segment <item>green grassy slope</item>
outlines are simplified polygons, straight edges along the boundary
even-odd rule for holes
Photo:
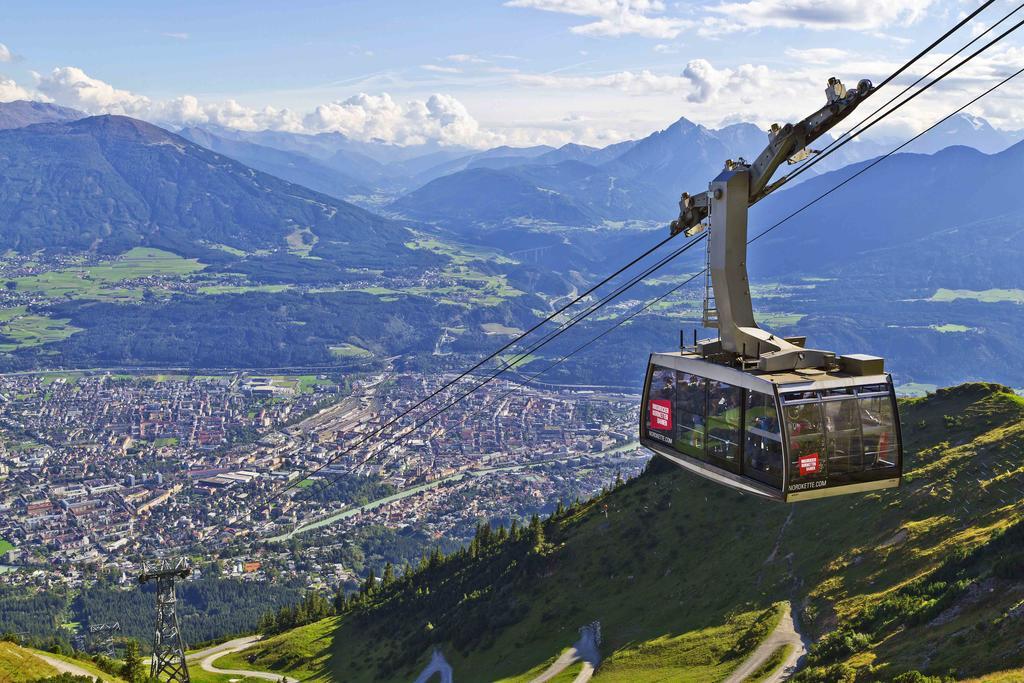
[[[791,600],[805,632],[816,641],[803,681],[889,680],[908,669],[967,678],[1024,666],[1021,634],[1024,630],[1024,500],[1024,401],[1003,387],[972,383],[902,405],[908,474],[901,489],[783,506],[739,495],[657,461],[639,478],[546,524],[546,543],[535,551],[530,540],[489,544],[474,557],[458,555],[375,593],[367,604],[340,617],[270,639],[236,661],[281,671],[297,671],[307,680],[410,680],[438,646],[453,665],[457,680],[494,680],[519,676],[556,656],[576,639],[578,627],[597,619],[602,623],[604,660],[595,680],[722,680],[765,635],[778,600]]]
[[[28,650],[9,642],[0,642],[0,683],[20,683],[47,676],[54,675],[58,673],[54,668],[38,658]]]

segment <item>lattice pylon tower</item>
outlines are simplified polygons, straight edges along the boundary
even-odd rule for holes
[[[156,595],[157,609],[153,653],[151,661],[151,677],[173,683],[191,683],[185,656],[185,647],[181,636],[176,613],[176,597],[175,584],[177,579],[187,577],[191,571],[186,558],[182,558],[173,564],[164,560],[153,566],[145,565],[139,580],[142,585],[153,580],[156,584]]]
[[[93,640],[93,646],[98,652],[103,654],[111,659],[115,659],[115,633],[121,633],[121,628],[119,622],[90,625],[90,635]]]

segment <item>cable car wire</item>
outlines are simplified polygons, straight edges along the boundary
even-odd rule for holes
[[[700,242],[704,236],[700,235],[686,243],[621,286],[588,309],[578,314],[558,329],[533,345],[503,367],[500,367],[465,391],[427,416],[418,420],[413,426],[401,430],[402,434],[380,448],[388,447],[442,414],[464,399],[555,339],[598,310],[609,304],[620,295]],[[282,488],[260,504],[266,504],[271,502],[293,488],[298,486],[299,481],[321,472],[339,459],[360,447],[383,430],[382,428],[350,445],[292,482]],[[355,466],[360,468],[375,455],[371,452]],[[385,427],[392,424],[409,413],[410,409],[388,422]]]
[[[830,144],[826,148],[782,179],[777,188],[786,184],[878,123],[892,113],[908,103],[997,43],[1024,25],[1024,20],[1020,21],[915,92],[878,118],[858,129],[866,121],[919,83],[928,76],[1014,14],[1024,8],[1024,4],[1021,4],[984,32],[970,41],[926,74],[918,79]]]
[[[786,216],[748,241],[750,244],[776,229],[790,219],[826,197],[924,135],[973,104],[1024,72],[1024,68],[1021,68],[983,92],[938,121],[880,157],[875,159],[852,175],[806,204]]]
[[[979,34],[914,81],[847,130],[839,137],[834,139],[814,156],[804,162],[791,173],[787,174],[786,183],[804,171],[804,167],[812,166],[816,159],[823,155],[830,154],[829,150],[845,138],[859,135],[853,131],[905,94],[922,81],[993,30],[1014,14],[1024,8],[1024,2],[1016,8]],[[944,36],[949,35],[961,27],[970,19],[983,9],[993,3],[987,2]],[[876,87],[876,91],[893,78],[890,78]]]
[[[878,84],[877,89],[880,89],[895,79],[915,63],[928,54],[932,50],[965,25],[980,13],[994,3],[995,0],[986,0],[986,1],[925,48],[880,83]]]

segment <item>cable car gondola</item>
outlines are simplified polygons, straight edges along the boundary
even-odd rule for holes
[[[682,196],[680,218],[672,223],[672,232],[695,236],[708,225],[708,283],[705,291],[704,326],[718,328],[719,338],[699,341],[676,352],[651,354],[645,381],[640,423],[640,443],[671,462],[719,483],[771,499],[788,502],[899,486],[902,470],[902,444],[894,387],[881,358],[857,354],[837,357],[835,353],[806,348],[804,338],[782,338],[758,327],[754,319],[746,267],[748,207],[782,184],[767,184],[782,161],[807,157],[807,146],[845,117],[873,90],[869,80],[848,91],[833,77],[827,87],[828,105],[796,125],[772,126],[768,146],[753,164],[729,161],[704,194]]]

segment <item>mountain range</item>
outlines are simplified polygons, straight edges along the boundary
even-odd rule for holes
[[[482,247],[514,264],[470,256],[479,277],[503,279],[523,293],[554,299],[619,267],[623,254],[636,254],[660,240],[680,188],[698,186],[714,174],[723,156],[754,155],[763,134],[754,126],[739,123],[716,131],[682,120],[653,136],[600,149],[574,145],[471,152],[430,147],[414,150],[352,141],[337,134],[306,136],[276,132],[248,133],[192,128],[180,135],[126,117],[84,117],[50,104],[0,104],[3,120],[31,124],[0,131],[0,240],[23,253],[42,248],[116,256],[135,246],[156,247],[203,261],[207,273],[246,277],[250,286],[313,286],[376,277],[405,277],[444,265],[458,249]],[[812,335],[818,345],[842,352],[872,351],[887,356],[903,382],[941,383],[986,378],[1024,386],[1024,362],[1012,351],[1024,314],[1018,304],[1024,284],[1018,264],[1024,253],[1020,229],[1024,216],[1013,185],[1024,157],[1020,142],[992,155],[959,145],[930,154],[898,153],[819,201],[817,197],[866,167],[864,161],[812,176],[756,205],[751,215],[751,234],[787,219],[751,247],[750,265],[755,284],[786,289],[757,301],[772,329]],[[605,348],[587,368],[570,361],[563,369],[572,376],[631,386],[643,369],[627,357]],[[690,313],[644,316],[623,333],[636,348],[654,348],[695,322]],[[1008,138],[975,118],[962,117],[950,121],[951,129],[998,147]],[[695,249],[665,271],[668,278],[699,269],[701,256]],[[388,218],[335,197],[348,191],[375,202]],[[444,242],[446,253],[413,246],[412,231]],[[83,309],[64,310],[49,311],[82,327],[91,319]],[[324,361],[324,340],[309,338],[318,348],[293,356]],[[393,188],[432,174],[442,174],[405,194]],[[662,294],[660,286],[647,285],[630,292],[637,299]],[[83,347],[88,333],[43,348]],[[955,367],[945,361],[952,353],[962,359]],[[520,305],[513,317],[525,323]]]

